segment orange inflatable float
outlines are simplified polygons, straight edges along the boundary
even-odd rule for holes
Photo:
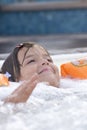
[[[4,74],[0,73],[0,86],[9,86],[9,80],[7,79],[11,76],[7,71],[6,74]]]
[[[60,67],[61,76],[66,77],[74,78],[81,79],[87,79],[87,58],[83,58],[83,59],[72,61],[74,62],[68,62],[64,64],[63,63]]]

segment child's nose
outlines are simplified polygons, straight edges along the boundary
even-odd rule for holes
[[[41,65],[49,65],[49,63],[47,59],[42,59],[41,61]]]

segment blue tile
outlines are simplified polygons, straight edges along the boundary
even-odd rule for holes
[[[18,12],[0,13],[0,35],[35,35],[42,34],[40,35],[55,34],[61,34],[82,33],[87,33],[87,9],[75,9],[73,10],[60,10],[48,11],[26,12]]]
[[[71,1],[76,1],[76,0],[0,0],[0,4],[6,4],[19,2],[24,2],[28,1],[29,2],[33,1],[38,2],[44,2],[42,1],[46,2],[47,1],[47,2],[52,1],[57,1],[61,2],[64,1],[62,2]],[[81,0],[78,0],[79,1]]]

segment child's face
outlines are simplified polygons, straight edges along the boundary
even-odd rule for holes
[[[46,53],[45,49],[38,45],[35,45],[29,49],[26,55],[23,63],[20,70],[21,73],[20,80],[26,80],[28,79],[36,73],[38,74],[39,80],[41,82],[47,82],[51,85],[54,86],[58,86],[59,82],[59,73],[58,69],[54,64],[51,58],[47,52]],[[26,48],[24,47],[19,51],[18,55],[18,59],[20,63],[21,64],[23,60],[24,54],[26,50]]]

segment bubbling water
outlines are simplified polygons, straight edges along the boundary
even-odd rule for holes
[[[62,130],[86,130],[87,128],[87,80],[79,80],[65,79],[61,79],[60,84],[60,88],[56,88],[51,86],[47,86],[46,84],[42,83],[38,84],[31,96],[27,102],[28,103],[21,104],[23,103],[16,104],[7,103],[9,104],[2,104],[4,103],[0,102],[0,130],[12,130],[10,129],[17,130]],[[9,88],[0,88],[0,96],[3,97],[8,95],[8,93],[10,93],[16,88],[17,84],[15,82],[14,85],[12,84],[13,87]],[[6,95],[6,90],[8,90],[7,94]],[[3,91],[5,91],[5,95],[4,93]],[[1,93],[2,90],[2,95]]]

